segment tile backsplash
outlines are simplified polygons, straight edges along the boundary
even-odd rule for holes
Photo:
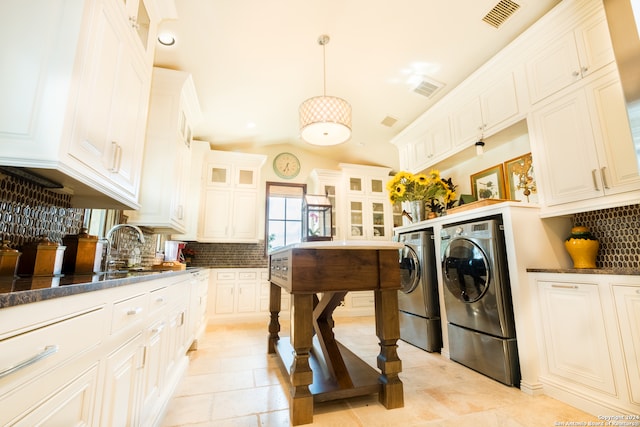
[[[265,254],[264,240],[256,244],[242,243],[223,243],[225,244],[189,242],[186,248],[193,249],[195,255],[190,265],[199,267],[222,268],[262,268],[268,266],[268,258]]]
[[[42,236],[46,236],[52,241],[62,244],[62,237],[67,234],[77,234],[83,225],[84,209],[71,208],[71,196],[67,194],[62,194],[47,190],[37,185],[21,179],[0,174],[0,233],[3,240],[9,240],[12,247],[19,247],[26,243],[37,241]]]
[[[575,226],[586,226],[590,228],[593,235],[599,240],[600,246],[596,262],[597,268],[638,268],[640,264],[640,204],[575,214],[573,220]]]

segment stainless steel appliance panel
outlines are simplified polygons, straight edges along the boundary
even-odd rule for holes
[[[520,381],[520,374],[516,339],[504,339],[481,333],[454,325],[448,324],[449,349],[453,360],[505,384],[512,386],[518,386]]]
[[[443,282],[445,306],[447,311],[447,318],[450,323],[501,337],[515,337],[515,326],[513,320],[513,314],[504,243],[500,237],[499,223],[493,220],[479,222],[447,227],[442,231],[448,237],[443,240]]]
[[[435,255],[433,231],[430,229],[398,235],[398,240],[406,245],[399,252],[402,288],[398,295],[398,302],[400,314],[400,336],[402,340],[430,352],[440,352],[442,345],[442,329],[440,319],[440,310],[435,265]]]

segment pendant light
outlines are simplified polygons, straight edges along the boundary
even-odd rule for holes
[[[343,99],[331,96],[326,96],[326,62],[325,47],[330,39],[328,35],[320,35],[317,43],[323,47],[323,95],[310,98],[303,102],[299,108],[299,112],[301,135],[302,139],[308,143],[313,145],[326,146],[336,145],[347,141],[351,135],[351,107],[349,103]]]

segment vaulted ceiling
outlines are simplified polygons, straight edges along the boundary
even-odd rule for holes
[[[289,144],[338,161],[398,167],[398,154],[390,140],[453,88],[559,2],[561,0],[505,0],[520,7],[497,28],[482,20],[500,0],[324,0],[176,0],[178,19],[162,22],[160,32],[174,33],[177,42],[169,48],[158,44],[155,64],[159,66],[192,72],[204,119],[194,127],[194,136],[209,141],[215,149],[252,151],[257,147],[270,144]],[[299,134],[298,107],[305,99],[323,94],[323,51],[317,40],[322,33],[331,36],[326,48],[326,93],[346,99],[353,108],[352,138],[347,142],[333,147],[313,147],[301,140]],[[444,85],[430,97],[416,93],[415,88],[422,80]]]

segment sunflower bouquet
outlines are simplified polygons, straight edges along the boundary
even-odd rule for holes
[[[387,189],[389,193],[389,199],[391,203],[410,201],[425,201],[425,203],[433,212],[439,212],[454,205],[456,196],[455,190],[457,186],[453,184],[451,178],[447,179],[442,179],[438,170],[433,169],[427,174],[414,174],[404,171],[398,172],[387,184]]]

